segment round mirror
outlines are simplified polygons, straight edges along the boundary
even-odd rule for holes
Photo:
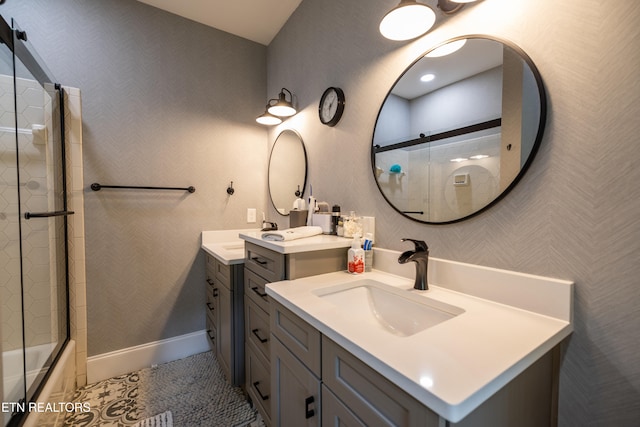
[[[303,196],[306,184],[307,164],[306,151],[301,137],[295,130],[284,130],[278,136],[272,148],[269,161],[268,172],[268,186],[271,200],[274,207],[281,215],[288,215],[293,206],[294,201],[299,197]]]
[[[546,97],[541,77],[529,57],[514,44],[484,36],[466,36],[453,39],[431,50],[414,62],[399,78],[388,94],[379,112],[374,130],[371,156],[374,176],[381,193],[394,209],[411,219],[424,223],[439,224],[456,222],[478,214],[494,204],[512,188],[522,176],[533,159],[542,138],[546,115]]]

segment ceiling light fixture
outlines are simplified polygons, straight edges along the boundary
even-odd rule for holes
[[[267,111],[271,114],[280,117],[289,117],[295,115],[297,111],[293,106],[293,96],[291,92],[285,88],[282,88],[278,99],[269,101],[269,106]],[[286,100],[286,96],[285,91],[289,94],[289,101]],[[278,101],[274,104],[271,104],[271,101]]]
[[[426,5],[413,0],[401,0],[399,4],[385,15],[380,23],[379,29],[381,34],[387,39],[399,41],[412,39],[422,35],[429,31],[435,22],[436,15],[433,9]]]

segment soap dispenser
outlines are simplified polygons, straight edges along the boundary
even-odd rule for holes
[[[348,258],[347,262],[348,268],[348,272],[354,274],[358,274],[363,273],[365,268],[364,251],[361,246],[360,235],[356,235],[353,240],[351,247],[348,251]]]

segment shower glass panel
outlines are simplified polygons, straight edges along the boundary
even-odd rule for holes
[[[1,318],[0,339],[2,354],[0,369],[3,379],[1,391],[3,402],[19,402],[25,398],[24,358],[22,315],[21,269],[20,246],[20,215],[17,179],[18,175],[15,122],[15,96],[13,78],[13,53],[4,42],[0,47],[0,314]],[[3,426],[7,423],[10,413],[3,412]]]
[[[62,108],[64,97],[64,90],[55,83],[42,61],[20,34],[16,22],[11,30],[3,20],[0,31],[2,37],[0,75],[0,207],[0,264],[3,276],[0,282],[2,325],[0,336],[2,353],[2,401],[16,404],[15,414],[4,413],[3,425],[16,424],[16,419],[22,417],[20,406],[36,398],[58,356],[68,340],[67,218],[65,170],[64,127]]]

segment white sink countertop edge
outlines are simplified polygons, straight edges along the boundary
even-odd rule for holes
[[[430,285],[430,289],[419,294],[465,309],[465,313],[409,337],[400,337],[381,330],[365,330],[346,313],[313,293],[322,288],[363,279],[373,279],[399,288],[412,289],[413,280],[383,271],[376,270],[359,275],[339,272],[268,284],[266,293],[352,353],[442,417],[452,422],[458,422],[565,338],[572,332],[570,308],[556,317],[460,292],[442,286]],[[564,295],[563,302],[570,307],[573,282],[526,275],[532,286],[539,285],[541,291],[559,292],[548,298]],[[520,273],[491,269],[492,275],[512,276],[513,281],[520,277]],[[385,255],[376,251],[380,265],[384,265],[384,256],[399,254],[391,250]],[[461,264],[463,268],[480,269],[484,267]],[[478,287],[493,287],[482,280]],[[461,285],[452,282],[453,289]],[[531,297],[525,291],[523,299]],[[455,282],[455,276],[448,277]],[[474,284],[467,284],[469,290]]]
[[[244,240],[240,238],[240,233],[248,233],[259,231],[255,229],[237,229],[235,230],[213,230],[203,231],[201,235],[201,248],[209,254],[213,256],[226,265],[240,264],[244,263]]]

